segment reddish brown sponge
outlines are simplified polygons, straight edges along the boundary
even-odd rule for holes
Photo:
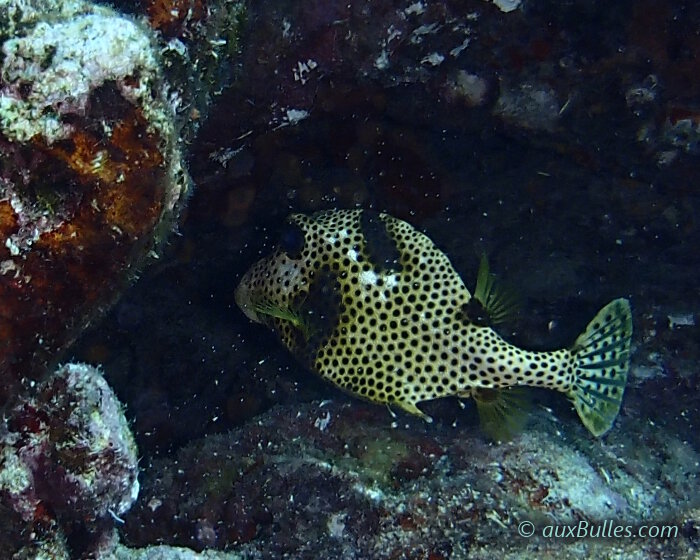
[[[206,10],[206,2],[199,0],[149,0],[142,3],[151,26],[155,29],[161,31],[165,37],[169,37],[182,36],[185,29],[190,22],[198,22],[205,16]]]
[[[111,14],[90,14],[47,26],[3,43],[8,55],[3,61],[0,82],[0,288],[0,408],[6,405],[23,387],[40,378],[87,323],[112,302],[171,223],[189,183],[177,147],[172,107],[166,102],[157,57],[147,31],[130,20]],[[48,52],[52,55],[37,66],[35,52]],[[93,39],[107,33],[105,46]]]
[[[6,240],[24,230],[41,232],[17,263],[7,245],[0,246],[0,263],[4,263],[5,273],[0,276],[0,334],[0,365],[5,382],[0,389],[0,398],[4,403],[15,390],[22,376],[36,378],[44,371],[47,361],[69,343],[77,328],[85,323],[95,306],[109,302],[126,279],[125,272],[132,260],[148,247],[144,242],[159,220],[163,206],[164,174],[163,157],[158,148],[158,138],[148,133],[146,123],[138,110],[132,107],[116,124],[111,138],[97,138],[86,130],[80,130],[71,138],[50,147],[38,141],[32,141],[30,150],[21,150],[40,162],[26,174],[28,181],[17,192],[18,204],[8,200],[0,201],[0,228]],[[15,164],[9,170],[14,184],[27,169]],[[10,147],[3,150],[4,157],[21,155]],[[98,170],[90,163],[106,152]],[[45,200],[54,195],[57,201]],[[56,186],[59,194],[51,194]]]

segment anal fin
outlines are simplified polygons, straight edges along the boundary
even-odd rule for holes
[[[528,417],[531,406],[530,401],[530,393],[526,387],[510,387],[501,389],[473,389],[472,394],[476,404],[482,430],[495,441],[508,441],[521,432],[527,422]]]
[[[406,401],[397,401],[391,404],[395,404],[401,408],[401,409],[410,414],[421,417],[424,421],[428,423],[432,423],[433,419],[428,415],[423,412],[413,403]]]

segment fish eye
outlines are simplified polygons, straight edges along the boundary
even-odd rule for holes
[[[282,230],[279,243],[280,247],[291,259],[296,260],[300,258],[305,245],[305,234],[302,228],[296,224],[292,223],[287,223]]]

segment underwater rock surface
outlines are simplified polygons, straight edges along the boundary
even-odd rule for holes
[[[18,402],[7,414],[0,426],[0,502],[3,513],[3,527],[0,533],[0,553],[3,558],[61,557],[80,558],[93,557],[113,547],[113,528],[136,500],[139,490],[137,449],[121,405],[99,372],[95,368],[82,364],[68,364],[61,367],[39,387],[34,396]]]
[[[188,191],[189,177],[183,165],[172,108],[165,96],[159,55],[147,28],[109,9],[79,2],[4,3],[0,8],[2,61],[0,72],[0,266],[0,408],[42,375],[93,317],[112,302],[147,256],[169,230]]]
[[[0,249],[0,408],[44,373],[88,323],[107,310],[146,262],[147,256],[155,256],[178,219],[191,185],[182,157],[183,141],[191,140],[207,112],[212,97],[234,74],[224,62],[237,53],[244,9],[239,2],[222,2],[216,10],[199,11],[185,21],[168,23],[164,16],[175,17],[165,3],[154,2],[149,12],[153,26],[107,7],[79,0],[9,1],[0,6]]]
[[[465,426],[430,425],[402,416],[393,421],[385,409],[355,402],[345,404],[326,401],[291,407],[278,407],[230,434],[210,436],[181,449],[173,458],[156,461],[146,469],[141,497],[122,530],[123,541],[140,547],[155,542],[198,550],[234,548],[229,558],[313,557],[326,558],[531,558],[570,558],[572,554],[600,558],[634,558],[665,554],[677,558],[692,558],[698,548],[698,496],[693,493],[698,477],[699,454],[664,428],[638,426],[626,420],[602,443],[587,436],[583,427],[559,424],[549,412],[538,412],[529,431],[501,445],[488,444],[481,434]],[[619,525],[633,532],[646,525],[673,525],[673,537],[651,539],[634,535],[628,538],[546,538],[547,527],[577,526],[591,531],[605,523],[606,532]],[[650,452],[635,445],[643,433],[657,442]],[[541,536],[517,534],[528,522]]]

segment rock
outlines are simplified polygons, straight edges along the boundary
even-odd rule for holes
[[[159,53],[148,28],[112,10],[80,2],[34,2],[15,10],[5,2],[0,12],[0,19],[10,21],[0,32],[3,53],[0,74],[0,202],[0,340],[0,407],[44,373],[89,321],[109,306],[173,226],[189,188],[189,178],[182,162],[173,108],[166,96]]]
[[[19,402],[10,410],[0,429],[0,504],[10,512],[10,518],[20,520],[33,530],[11,532],[1,537],[0,547],[4,558],[19,551],[49,554],[47,550],[69,551],[72,558],[92,557],[101,551],[108,550],[113,543],[113,528],[136,499],[139,491],[137,449],[121,405],[97,369],[84,364],[68,364],[61,367],[46,381],[39,386],[35,395]]]
[[[428,424],[400,415],[394,423],[384,408],[353,402],[345,404],[326,401],[275,408],[231,433],[209,436],[182,448],[175,457],[157,460],[146,471],[141,499],[129,515],[123,533],[125,543],[140,547],[156,542],[198,550],[232,548],[231,558],[309,557],[326,558],[527,558],[543,549],[545,558],[564,558],[573,543],[547,534],[567,526],[579,531],[637,530],[640,526],[667,525],[676,533],[663,540],[637,537],[614,543],[622,559],[634,549],[653,552],[661,542],[681,558],[693,548],[693,537],[681,537],[681,527],[692,514],[694,498],[689,490],[698,474],[698,452],[666,430],[626,421],[607,437],[603,447],[580,427],[556,426],[546,414],[533,413],[533,426],[507,444],[492,445],[469,425]],[[576,539],[576,546],[589,550],[589,555],[611,558],[606,539]],[[634,448],[642,432],[655,441],[652,455]],[[524,522],[537,533],[528,536]]]

